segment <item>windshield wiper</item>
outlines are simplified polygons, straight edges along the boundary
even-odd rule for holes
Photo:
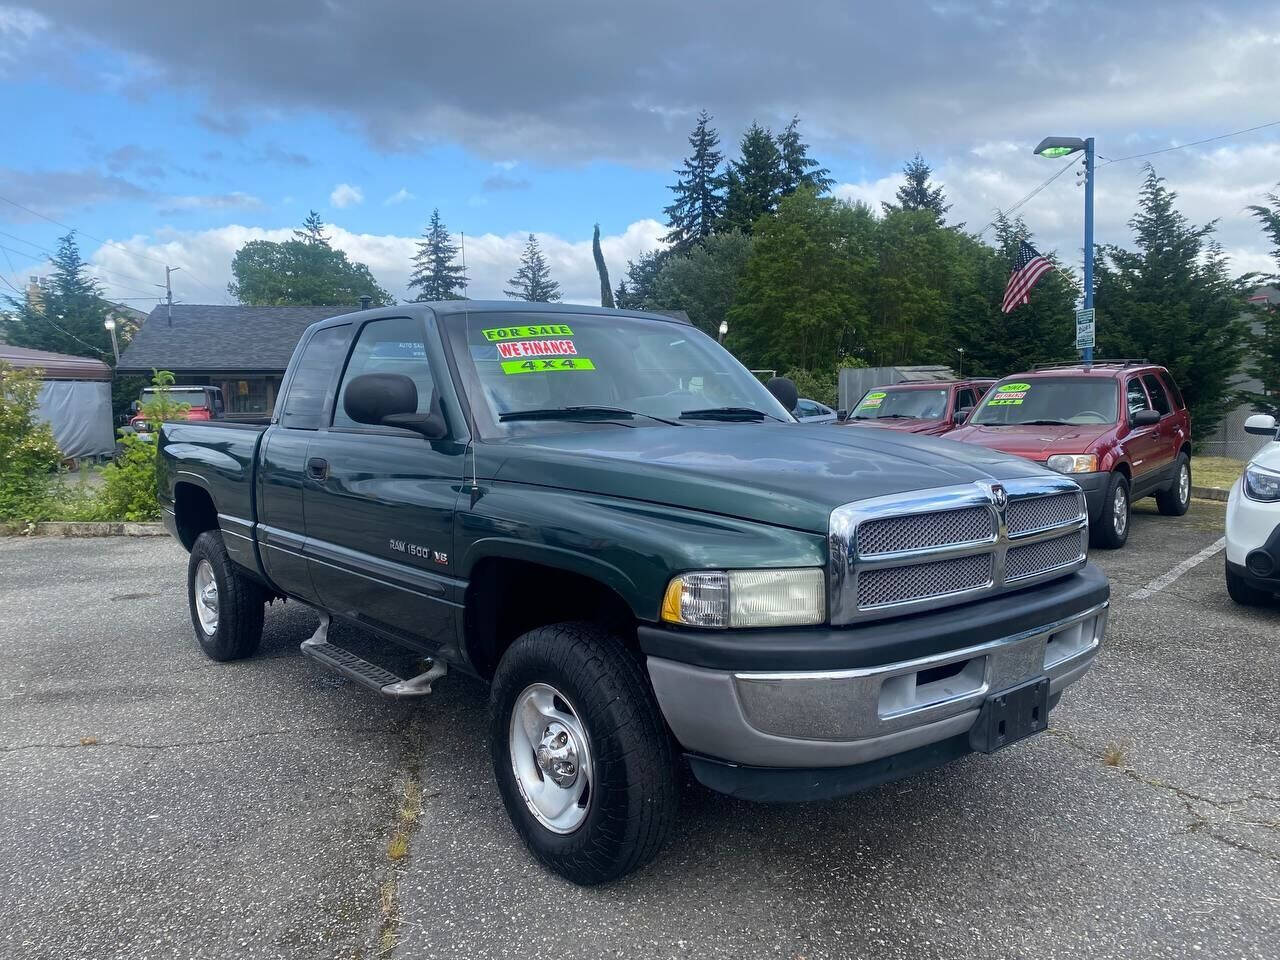
[[[1015,425],[1069,425],[1067,421],[1052,419],[1036,419],[1034,420],[1020,421]]]
[[[583,420],[587,419],[602,420],[643,417],[669,425],[680,425],[677,421],[645,413],[617,407],[588,405],[577,405],[557,408],[536,408],[499,414],[499,422],[546,420]]]
[[[715,420],[724,421],[760,421],[766,419],[777,419],[758,409],[740,406],[723,406],[725,407],[703,408],[681,411],[680,418],[685,419]]]
[[[878,419],[919,419],[911,415],[896,413],[884,414],[879,415]]]

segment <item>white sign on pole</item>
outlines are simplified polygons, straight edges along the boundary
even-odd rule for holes
[[[1093,308],[1077,310],[1075,315],[1076,321],[1076,349],[1094,348],[1095,344],[1095,329],[1094,318],[1095,312]]]

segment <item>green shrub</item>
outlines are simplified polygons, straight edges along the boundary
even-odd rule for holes
[[[158,442],[158,424],[166,420],[183,419],[190,405],[175,402],[164,388],[174,385],[174,375],[168,371],[153,371],[153,385],[157,388],[141,406],[141,413],[152,426],[153,438],[147,442],[130,433],[122,436],[123,453],[103,471],[103,488],[99,498],[101,519],[133,521],[138,522],[160,519],[156,469]]]
[[[800,368],[793,368],[783,374],[796,383],[798,392],[801,397],[817,401],[833,408],[838,405],[839,371],[843,368],[858,368],[866,366],[866,362],[854,356],[843,356],[838,359],[834,367],[816,370]]]
[[[49,425],[38,420],[36,414],[41,380],[40,371],[32,369],[19,370],[0,362],[0,521],[29,521],[37,519],[48,496],[62,458]]]

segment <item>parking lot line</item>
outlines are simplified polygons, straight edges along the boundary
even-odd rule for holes
[[[1212,557],[1225,548],[1226,541],[1224,537],[1183,561],[1159,577],[1154,579],[1141,588],[1129,594],[1127,599],[1134,600],[1143,600],[1164,589],[1196,566]]]

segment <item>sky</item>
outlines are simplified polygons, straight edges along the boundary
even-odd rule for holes
[[[177,301],[223,304],[234,251],[250,239],[286,239],[312,208],[327,222],[333,243],[364,263],[393,295],[404,299],[411,256],[433,207],[454,234],[464,233],[471,297],[501,297],[528,233],[537,234],[567,302],[599,302],[589,241],[597,221],[614,285],[630,260],[659,245],[669,190],[699,109],[711,112],[728,156],[752,120],[778,130],[795,114],[814,156],[831,170],[837,196],[873,202],[893,198],[905,160],[922,152],[953,205],[948,218],[977,231],[1064,165],[1032,156],[1031,147],[1045,134],[1097,138],[1096,240],[1127,244],[1143,162],[1151,162],[1179,195],[1178,208],[1197,224],[1214,220],[1234,271],[1277,271],[1266,241],[1246,208],[1280,186],[1280,24],[1273,2],[902,2],[894,4],[720,2],[427,4],[384,0],[224,0],[216,4],[40,0],[38,5],[0,1],[0,111],[7,121],[0,159],[0,291],[49,271],[47,257],[68,225],[78,228],[82,250],[109,297],[149,310],[171,264]],[[1019,209],[1044,250],[1078,264],[1083,237],[1083,190],[1072,168]],[[1195,146],[1187,143],[1268,123],[1269,127]]]

